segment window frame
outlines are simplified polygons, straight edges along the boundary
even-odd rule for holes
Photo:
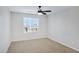
[[[23,17],[23,23],[24,33],[35,32],[39,32],[40,26],[40,19],[36,17]],[[37,26],[36,28],[38,29],[35,31],[30,30],[32,31],[26,31],[25,29],[24,20],[28,18],[31,18],[33,22],[34,19],[37,20],[38,25]],[[32,26],[29,27],[32,29],[35,27],[32,28]]]

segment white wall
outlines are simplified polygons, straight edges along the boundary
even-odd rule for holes
[[[12,34],[11,32],[12,36],[12,41],[26,40],[33,39],[42,38],[46,38],[47,36],[47,17],[45,16],[40,16],[27,14],[17,13],[13,13],[12,11],[11,16],[11,22],[12,28],[11,26],[12,30]],[[39,18],[40,19],[39,23],[40,21],[40,31],[36,32],[32,32],[24,33],[23,19],[23,17],[32,17]]]
[[[10,13],[7,7],[0,7],[0,52],[6,52],[10,44]]]
[[[78,50],[79,52],[79,7],[75,7],[64,10],[59,12],[53,13],[53,14],[48,16],[48,20],[47,21],[47,16],[41,16],[33,15],[18,13],[11,13],[11,21],[10,18],[10,13],[7,7],[0,7],[0,52],[6,52],[10,44],[10,28],[11,30],[11,37],[12,41],[26,40],[33,39],[42,38],[46,38],[47,36],[47,29],[48,31],[48,38],[49,38],[65,45],[72,48]],[[40,31],[38,32],[33,32],[35,33],[32,32],[24,33],[23,22],[23,17],[35,17],[40,18]]]
[[[51,15],[49,15],[48,20],[48,34],[49,32],[48,37],[49,38],[63,44],[74,49],[78,50],[79,52],[79,7],[72,7],[74,8],[70,8],[57,13],[57,12]]]

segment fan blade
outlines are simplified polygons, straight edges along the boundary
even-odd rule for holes
[[[45,15],[47,14],[43,12],[42,12],[41,13]]]
[[[45,12],[53,12],[50,10],[44,10],[46,11],[42,11]]]

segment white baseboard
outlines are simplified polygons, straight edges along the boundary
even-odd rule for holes
[[[76,48],[65,43],[61,42],[57,40],[55,40],[55,37],[48,37],[48,39],[55,41],[63,45],[68,47],[77,51],[79,51],[79,49]]]
[[[10,48],[11,41],[12,40],[10,40],[6,48],[5,52],[7,53],[9,46]]]
[[[0,49],[0,53],[7,53],[9,47],[11,43],[11,41],[9,41],[9,43],[8,41],[4,47]]]
[[[27,38],[16,38],[11,41],[18,41],[29,40],[38,39],[43,38],[47,38],[47,36],[39,36],[41,37],[37,37]],[[20,40],[17,40],[18,39]]]

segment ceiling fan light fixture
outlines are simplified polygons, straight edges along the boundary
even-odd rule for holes
[[[38,15],[44,15],[42,13],[38,13]]]

